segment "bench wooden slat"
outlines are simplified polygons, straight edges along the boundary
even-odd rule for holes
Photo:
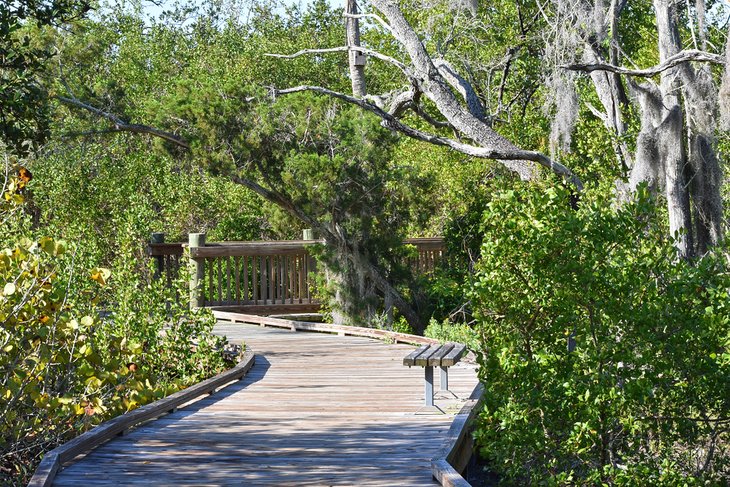
[[[433,354],[434,354],[440,349],[441,345],[435,344],[429,346],[427,350],[426,350],[421,354],[417,357],[415,363],[419,366],[429,366],[429,361]]]
[[[465,345],[456,343],[449,353],[441,359],[441,366],[451,366],[458,362],[459,360],[466,351]]]
[[[403,365],[410,366],[416,365],[416,358],[428,349],[430,345],[422,345],[417,349],[412,352],[407,356],[403,360]]]
[[[452,343],[448,343],[441,346],[440,349],[435,352],[429,359],[429,365],[434,366],[442,366],[442,359],[453,349],[456,344]]]

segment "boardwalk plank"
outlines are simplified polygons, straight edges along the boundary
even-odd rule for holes
[[[416,348],[406,345],[392,345],[366,338],[283,330],[238,324],[219,324],[215,330],[235,342],[244,339],[259,356],[254,367],[243,380],[160,419],[143,425],[101,446],[64,468],[57,476],[54,486],[119,485],[434,485],[429,460],[438,451],[463,400],[445,399],[435,401],[449,415],[416,415],[423,403],[422,369],[403,367],[403,358]],[[459,363],[450,369],[450,387],[459,398],[467,399],[476,382],[475,366]]]

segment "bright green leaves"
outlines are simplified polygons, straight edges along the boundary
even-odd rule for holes
[[[677,260],[671,240],[667,240],[646,191],[640,191],[637,200],[617,205],[608,194],[587,190],[577,204],[571,204],[571,194],[557,186],[546,188],[535,185],[501,193],[493,198],[483,216],[484,242],[471,300],[481,323],[484,351],[481,359],[486,405],[476,436],[484,451],[515,483],[540,482],[560,471],[569,483],[613,482],[634,485],[667,483],[662,478],[718,480],[726,458],[718,456],[699,477],[693,467],[699,459],[694,452],[711,447],[724,427],[701,418],[724,418],[730,411],[730,371],[727,361],[717,359],[728,352],[728,274],[726,261],[712,254],[692,264]],[[568,352],[569,339],[574,340],[574,352]]]

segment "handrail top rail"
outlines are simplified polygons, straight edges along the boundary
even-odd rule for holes
[[[211,242],[206,242],[204,247],[195,247],[190,249],[191,257],[196,258],[231,257],[253,255],[270,255],[300,253],[304,252],[310,245],[325,244],[323,239],[315,240],[235,241]],[[149,255],[153,256],[176,255],[181,255],[188,246],[188,242],[168,242],[164,243],[149,243]],[[420,237],[406,239],[402,242],[407,245],[414,245],[424,250],[438,250],[443,248],[444,242],[443,237]]]
[[[250,245],[294,245],[321,244],[325,243],[325,239],[315,239],[313,240],[257,240],[235,241],[206,242],[205,246],[226,246],[231,245],[235,246]],[[421,244],[436,244],[443,245],[444,241],[444,237],[415,237],[403,239],[403,243],[416,245]],[[152,242],[148,244],[154,248],[175,247],[179,246],[181,247],[186,246],[188,242],[179,241],[177,242]]]

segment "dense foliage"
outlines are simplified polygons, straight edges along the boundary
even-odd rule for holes
[[[0,132],[4,143],[19,151],[27,151],[33,146],[43,142],[48,134],[49,119],[47,87],[43,86],[38,78],[54,54],[52,47],[38,41],[38,31],[50,26],[57,26],[84,15],[90,9],[90,2],[86,0],[18,0],[5,1],[0,9]]]
[[[485,386],[485,406],[475,438],[498,470],[516,484],[539,483],[548,477],[561,484],[665,485],[719,483],[730,473],[728,450],[730,386],[728,265],[725,258],[711,254],[693,263],[677,261],[671,239],[667,239],[645,190],[633,202],[617,205],[599,192],[588,192],[574,210],[567,192],[551,187],[524,187],[500,194],[490,203],[483,220],[484,242],[472,298],[479,321],[482,347],[480,375]]]
[[[318,84],[347,94],[347,55],[339,50],[284,60],[266,55],[340,46],[345,36],[341,13],[323,0],[282,8],[268,0],[204,2],[201,8],[177,5],[155,19],[146,18],[136,2],[109,2],[84,19],[89,3],[79,0],[20,1],[0,7],[0,132],[10,152],[28,155],[22,164],[8,156],[0,208],[0,483],[26,478],[43,451],[98,422],[198,380],[223,366],[209,315],[191,313],[179,304],[185,275],[170,290],[153,281],[144,248],[151,232],[165,232],[168,241],[183,240],[188,232],[207,232],[209,241],[298,238],[303,228],[319,225],[338,237],[319,256],[329,270],[318,278],[326,310],[361,324],[409,329],[402,316],[391,316],[388,295],[362,270],[370,265],[416,310],[428,336],[466,342],[480,354],[486,404],[476,429],[477,447],[508,484],[717,484],[728,478],[729,321],[727,252],[722,246],[695,260],[678,260],[666,225],[662,192],[643,189],[625,201],[615,195],[629,174],[618,153],[635,153],[643,124],[626,82],[616,101],[623,115],[619,132],[609,127],[599,76],[568,73],[560,67],[585,50],[574,34],[600,21],[584,15],[590,5],[603,10],[606,2],[482,3],[475,16],[447,1],[398,2],[430,53],[451,63],[474,88],[494,129],[525,149],[542,151],[571,167],[590,188],[579,196],[552,180],[523,183],[493,163],[394,135],[377,117],[315,93],[274,96],[275,88]],[[658,63],[656,23],[651,1],[626,4],[617,29],[597,29],[592,54],[606,54],[619,44],[634,65]],[[398,244],[403,237],[445,235],[448,248],[446,263],[433,274],[415,279],[403,263],[410,250]],[[686,43],[723,46],[722,9],[712,1],[705,34],[692,21],[696,9],[686,7],[678,33]],[[369,93],[391,95],[404,86],[402,74],[389,63],[369,55],[366,70]],[[408,57],[386,29],[362,19],[364,45],[406,63]],[[421,130],[454,138],[452,127],[434,127],[410,113],[402,120]],[[726,157],[727,133],[715,132],[719,157]],[[431,101],[421,99],[423,109],[434,119],[444,120]]]
[[[42,229],[32,229],[33,218],[28,210],[35,180],[26,166],[10,165],[10,158],[6,157],[6,175],[2,200],[0,234],[5,246],[0,252],[0,350],[0,484],[24,484],[45,451],[106,419],[130,410],[208,377],[226,367],[222,353],[223,340],[211,334],[214,321],[209,313],[187,310],[186,301],[177,298],[186,292],[187,282],[184,271],[172,288],[151,280],[146,259],[135,259],[132,245],[115,249],[111,259],[106,252],[93,251],[95,242],[86,235],[74,233],[72,224],[67,230],[74,240],[65,240],[52,235],[64,233],[58,226],[45,225]],[[107,257],[112,269],[93,265]]]

